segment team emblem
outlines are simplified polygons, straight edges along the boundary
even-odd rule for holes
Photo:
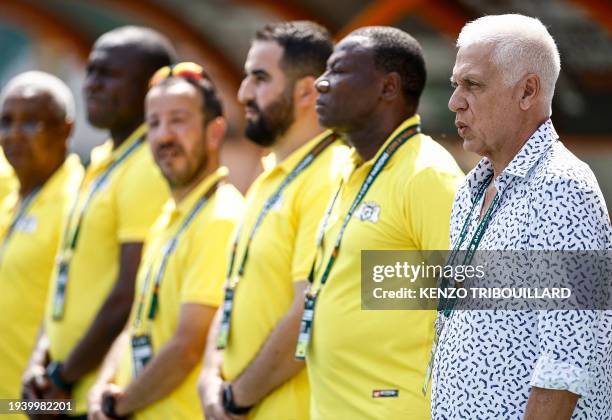
[[[372,201],[362,203],[358,212],[358,216],[361,221],[369,221],[373,223],[377,223],[379,219],[380,215],[380,211],[381,209],[379,205]]]

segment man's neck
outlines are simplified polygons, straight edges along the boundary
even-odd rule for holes
[[[210,175],[216,171],[219,167],[218,162],[213,164],[209,164],[187,185],[179,187],[171,187],[171,194],[174,200],[177,205],[179,204],[196,188]]]
[[[377,153],[389,137],[408,116],[400,114],[394,115],[391,113],[383,113],[380,118],[374,115],[365,122],[365,124],[352,131],[346,132],[346,138],[350,145],[354,147],[363,161],[367,161],[373,158]]]
[[[128,124],[120,127],[110,128],[110,134],[113,141],[113,149],[119,148],[129,137],[143,122],[142,120],[136,120]]]
[[[549,117],[545,117],[544,119],[529,122],[528,120],[517,125],[517,130],[507,139],[501,143],[503,147],[498,150],[490,152],[487,156],[492,165],[493,169],[494,178],[497,178],[505,169],[520,151],[526,143],[536,131]]]
[[[53,175],[63,164],[63,159],[45,171],[25,177],[19,177],[20,188],[19,189],[19,196],[20,200],[22,200],[38,188],[42,187]]]
[[[275,156],[277,162],[281,162],[298,149],[323,131],[317,120],[309,119],[309,121],[302,120],[294,122],[284,135],[275,142],[271,149]]]

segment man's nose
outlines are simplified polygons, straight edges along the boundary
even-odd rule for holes
[[[467,109],[467,102],[460,92],[460,87],[456,87],[454,91],[449,100],[448,107],[452,112],[456,112]]]
[[[321,93],[325,93],[329,92],[330,88],[330,84],[329,80],[327,80],[325,72],[323,75],[318,78],[315,82],[315,86],[318,92]]]
[[[253,84],[248,76],[242,82],[239,89],[238,93],[237,98],[240,103],[244,105],[250,101],[254,100],[254,91]]]

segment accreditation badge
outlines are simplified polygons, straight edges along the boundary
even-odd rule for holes
[[[217,349],[226,349],[229,337],[231,315],[235,290],[230,287],[226,287],[225,292],[224,298],[222,318],[218,334],[217,341]]]
[[[59,266],[57,278],[56,287],[55,293],[53,299],[52,316],[54,320],[59,321],[63,316],[66,297],[66,289],[68,278],[68,270],[69,264],[65,261],[61,261]]]
[[[133,369],[133,377],[137,377],[142,371],[147,363],[149,362],[153,355],[152,343],[149,335],[139,335],[137,336],[133,336],[131,341],[132,347]]]
[[[305,304],[300,327],[300,331],[297,342],[295,354],[295,358],[298,360],[305,360],[306,355],[311,335],[314,316],[314,310],[316,301],[316,297],[307,294],[305,298]]]

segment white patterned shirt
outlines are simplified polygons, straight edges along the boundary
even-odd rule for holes
[[[558,311],[456,310],[446,321],[440,337],[434,364],[432,392],[432,419],[523,419],[531,386],[550,389],[562,389],[581,395],[571,419],[612,420],[612,311]],[[501,198],[479,246],[483,250],[612,250],[612,230],[605,202],[597,182],[589,167],[568,151],[558,137],[550,119],[540,126],[500,175],[493,182]],[[451,218],[451,244],[455,242],[481,185],[493,171],[490,161],[484,157],[468,175],[456,195]],[[471,239],[478,224],[479,210],[471,215],[466,243]],[[482,198],[475,208],[481,209]]]

